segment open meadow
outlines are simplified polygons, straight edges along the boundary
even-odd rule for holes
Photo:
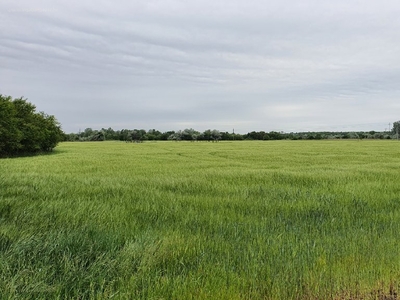
[[[147,142],[139,144],[116,142],[61,143],[51,155],[0,159],[0,299],[322,299],[378,299],[384,292],[388,299],[394,299],[400,285],[400,143],[396,141],[338,141],[198,142]]]

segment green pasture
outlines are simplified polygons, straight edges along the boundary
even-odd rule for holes
[[[0,159],[0,299],[375,299],[398,292],[400,283],[400,143],[396,141],[364,141],[348,141],[188,142],[148,142],[139,144],[118,142],[61,143],[51,155]]]

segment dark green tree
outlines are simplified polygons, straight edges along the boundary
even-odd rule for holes
[[[142,141],[144,136],[146,132],[143,130],[139,130],[135,129],[131,131],[130,136],[131,140],[135,142],[140,142]]]
[[[397,138],[399,138],[400,132],[400,121],[397,121],[393,123],[392,134]]]
[[[9,96],[4,96],[0,94],[0,156],[16,155],[24,153],[33,153],[41,151],[51,151],[64,137],[60,125],[55,118],[42,112],[36,113],[36,107],[25,99],[21,98],[13,99]]]
[[[18,120],[16,116],[16,112],[15,107],[10,96],[6,96],[0,95],[0,155],[11,153],[18,151],[21,147],[21,143],[20,143],[22,135],[21,131],[18,128]]]
[[[63,138],[64,134],[62,130],[61,131],[61,126],[58,122],[54,116],[45,114],[46,113],[41,112],[39,114],[42,119],[41,123],[42,125],[42,139],[40,145],[41,150],[44,151],[50,151],[57,146],[57,145]]]
[[[219,141],[221,138],[221,134],[219,130],[213,129],[215,130],[212,130],[211,134],[211,138],[215,141]]]
[[[212,133],[211,129],[208,129],[204,131],[202,135],[204,140],[210,141],[212,138]]]

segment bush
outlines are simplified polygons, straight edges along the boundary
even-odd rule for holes
[[[13,100],[11,96],[5,96],[0,94],[0,156],[7,156],[51,151],[63,138],[63,133],[58,122],[54,116],[48,115],[42,112],[37,113],[34,105],[26,101],[26,99],[20,98]]]

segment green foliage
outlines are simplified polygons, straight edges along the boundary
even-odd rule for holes
[[[0,169],[0,298],[5,299],[329,299],[396,299],[387,294],[398,291],[400,274],[400,216],[398,144],[384,140],[373,141],[338,140],[334,141],[283,141],[261,142],[253,141],[212,143],[170,142],[130,144],[123,142],[83,143],[62,143],[55,151],[57,155],[2,160]]]
[[[399,138],[400,130],[400,121],[395,122],[393,123],[392,134],[396,136],[396,138]]]
[[[22,146],[20,142],[22,138],[23,134],[18,128],[18,123],[17,112],[15,106],[13,105],[12,98],[0,95],[0,155],[14,152],[19,150]]]
[[[57,121],[54,116],[48,115],[42,112],[36,113],[36,107],[22,98],[13,99],[9,96],[0,95],[0,156],[16,155],[21,154],[35,153],[40,151],[44,152],[51,151],[64,136]]]
[[[393,133],[397,127],[397,123],[394,123],[394,128],[391,134],[387,132],[377,132],[373,131],[367,132],[306,132],[288,133],[272,131],[268,132],[262,131],[257,132],[253,131],[246,134],[238,134],[208,129],[203,132],[197,131],[191,128],[187,128],[183,130],[161,132],[155,129],[151,129],[147,131],[143,129],[132,129],[134,130],[124,129],[115,131],[111,128],[98,130],[94,130],[89,127],[82,132],[65,135],[65,141],[98,141],[109,140],[134,141],[138,142],[147,141],[163,141],[167,140],[182,141],[212,141],[253,140],[311,140],[334,139],[394,139],[398,136]]]

